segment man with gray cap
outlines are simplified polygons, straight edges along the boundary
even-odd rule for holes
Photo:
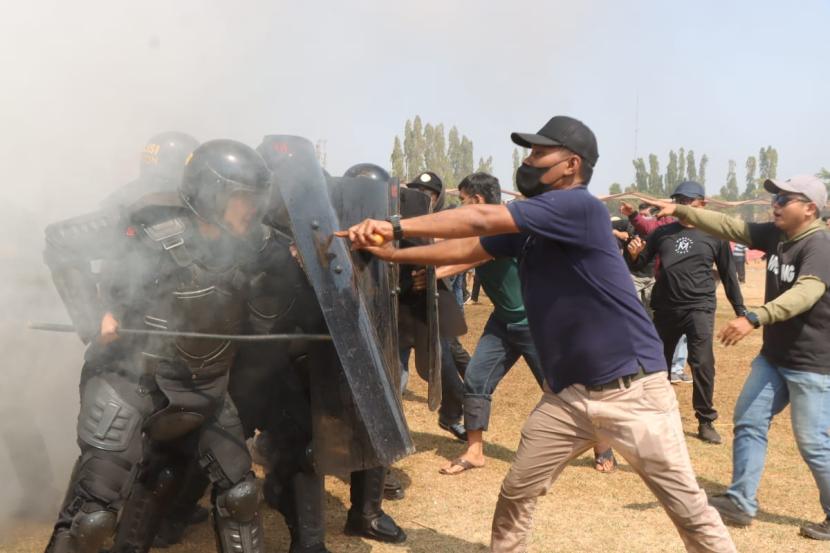
[[[784,181],[767,180],[764,186],[772,195],[773,223],[749,223],[721,214],[663,202],[653,202],[662,208],[661,215],[671,215],[702,230],[765,252],[768,256],[764,306],[733,320],[718,335],[724,345],[733,345],[757,328],[764,326],[762,350],[754,360],[734,411],[733,480],[724,495],[711,498],[710,502],[728,523],[748,527],[758,510],[757,491],[764,467],[769,428],[774,417],[790,404],[793,432],[802,457],[808,465],[819,489],[821,506],[827,518],[821,523],[809,523],[801,527],[802,536],[830,541],[830,436],[827,431],[830,423],[830,319],[830,235],[819,217],[828,199],[824,182],[812,175],[801,175]]]
[[[516,258],[530,332],[540,358],[543,377],[543,395],[525,423],[516,456],[501,488],[492,523],[491,551],[498,553],[526,552],[537,498],[545,494],[567,464],[599,442],[606,442],[622,455],[658,498],[679,532],[688,552],[731,553],[736,549],[716,510],[707,504],[706,496],[696,480],[684,438],[677,400],[667,377],[662,347],[654,327],[635,293],[633,282],[612,234],[605,205],[586,189],[598,156],[596,137],[584,123],[570,117],[556,116],[536,134],[512,134],[513,142],[531,147],[531,152],[516,172],[516,185],[527,199],[504,205],[476,204],[421,217],[386,221],[366,220],[337,235],[348,236],[354,248],[363,248],[386,260],[401,263],[443,265],[480,262],[495,258]],[[447,239],[427,246],[398,249],[382,244],[408,237],[431,237]]]
[[[732,305],[736,315],[741,316],[745,311],[743,300],[730,247],[727,241],[713,237],[680,221],[675,221],[658,228],[646,237],[645,245],[640,241],[634,241],[628,245],[628,253],[639,266],[644,266],[659,256],[660,263],[651,297],[651,306],[654,312],[654,324],[664,345],[664,354],[670,367],[679,338],[687,336],[688,360],[693,376],[692,402],[698,423],[698,436],[703,442],[721,444],[721,437],[712,424],[719,416],[714,406],[715,364],[713,345],[716,302],[716,282],[712,269],[713,263],[717,268],[727,297]],[[705,188],[695,181],[682,181],[670,196],[674,203],[700,209],[705,205]]]

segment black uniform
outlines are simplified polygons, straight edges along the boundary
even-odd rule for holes
[[[713,405],[715,366],[713,347],[714,316],[716,305],[716,284],[712,268],[714,264],[717,268],[727,296],[737,315],[746,312],[728,241],[715,238],[696,229],[687,228],[676,222],[658,228],[646,238],[646,250],[638,258],[641,267],[659,255],[660,266],[652,293],[651,306],[654,312],[654,323],[662,341],[667,362],[669,367],[678,341],[684,333],[688,340],[689,362],[694,378],[693,404],[698,421],[715,421],[718,415]]]
[[[87,351],[81,386],[82,395],[78,426],[78,441],[81,451],[47,551],[55,553],[84,553],[97,551],[114,529],[118,513],[150,450],[180,450],[184,459],[197,450],[200,465],[213,483],[214,520],[219,552],[262,552],[263,541],[258,509],[259,495],[237,411],[227,392],[228,371],[237,349],[233,341],[125,336],[106,346],[94,341]],[[261,194],[269,189],[268,172],[263,160],[247,146],[230,141],[213,141],[196,150],[183,180],[180,200],[178,194],[130,212],[122,228],[121,243],[109,258],[100,283],[103,311],[111,313],[123,327],[226,334],[239,334],[245,321],[247,292],[252,276],[262,270],[258,263],[270,233],[266,227],[255,226],[247,237],[236,239],[224,231],[210,240],[200,230],[203,220],[221,227],[225,204],[233,193]],[[170,473],[158,480],[163,487],[175,478]]]

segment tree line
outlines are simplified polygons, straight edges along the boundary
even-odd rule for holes
[[[707,177],[708,156],[704,153],[696,163],[695,151],[679,148],[676,153],[673,149],[669,153],[665,172],[661,172],[659,156],[652,153],[648,155],[648,166],[642,157],[632,161],[634,169],[634,181],[624,190],[640,192],[659,197],[669,196],[680,182],[687,180],[696,181],[705,186]],[[778,152],[771,146],[760,148],[758,156],[749,156],[745,163],[745,174],[743,191],[739,189],[736,160],[729,160],[725,183],[716,197],[730,201],[742,199],[756,199],[763,190],[763,182],[769,178],[777,178]],[[623,192],[622,184],[614,183],[609,187],[609,193],[616,194]]]
[[[392,174],[405,182],[409,182],[425,171],[432,171],[440,177],[447,188],[456,188],[458,183],[466,176],[475,171],[493,173],[493,156],[479,157],[478,166],[474,168],[475,162],[473,141],[461,132],[453,125],[447,134],[444,124],[424,123],[419,115],[412,120],[407,120],[404,125],[403,140],[397,134],[394,139],[392,152],[390,157]]]

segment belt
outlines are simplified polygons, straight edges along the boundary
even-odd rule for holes
[[[647,374],[642,366],[640,366],[638,372],[630,375],[626,375],[606,382],[595,385],[586,385],[585,388],[589,391],[598,392],[615,389],[629,388],[632,382],[649,375]]]

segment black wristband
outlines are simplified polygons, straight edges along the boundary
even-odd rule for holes
[[[753,312],[747,312],[743,315],[753,326],[753,327],[757,329],[761,326],[760,321],[757,314]]]
[[[399,241],[403,239],[403,232],[400,221],[401,221],[400,215],[393,215],[387,218],[387,220],[392,225],[393,233],[393,240]]]

